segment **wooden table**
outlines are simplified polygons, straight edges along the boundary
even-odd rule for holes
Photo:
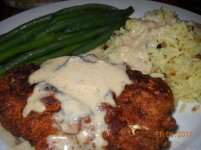
[[[153,0],[155,1],[162,2],[174,5],[188,10],[192,11],[196,13],[201,14],[201,4],[200,0]],[[23,9],[19,9],[10,7],[6,5],[0,0],[0,21],[16,14],[22,12],[26,10]]]

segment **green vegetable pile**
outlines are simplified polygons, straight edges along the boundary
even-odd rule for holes
[[[132,7],[128,7],[127,9],[119,9],[112,6],[101,4],[84,4],[86,5],[72,6],[74,7],[65,8],[56,12],[37,18],[26,23],[0,36],[0,75],[4,74],[8,70],[16,67],[21,65],[33,63],[39,65],[45,61],[53,58],[65,55],[79,55],[93,49],[107,41],[115,30],[123,26],[128,18],[134,11]]]

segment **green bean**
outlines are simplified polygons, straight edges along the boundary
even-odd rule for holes
[[[125,24],[128,17],[134,11],[132,7],[128,7],[127,9],[118,9],[114,7],[108,5],[100,4],[86,4],[79,6],[74,6],[69,8],[65,8],[54,13],[40,17],[22,25],[11,31],[0,36],[0,53],[1,51],[0,60],[0,74],[4,74],[6,70],[25,64],[33,62],[39,64],[48,59],[54,58],[59,56],[68,55],[80,55],[87,52],[92,49],[93,49],[107,41],[110,37],[114,30]]]
[[[103,28],[94,29],[96,30],[87,33],[82,36],[79,36],[83,33],[81,32],[80,34],[73,38],[72,37],[68,38],[63,38],[65,39],[56,42],[49,45],[47,45],[38,49],[24,53],[20,55],[8,63],[0,67],[0,69],[2,73],[11,68],[18,66],[22,64],[24,64],[32,59],[45,55],[49,54],[50,52],[55,51],[64,47],[68,47],[70,45],[76,44],[90,39],[97,36],[102,33],[106,32],[111,27],[101,27]]]
[[[47,23],[43,24],[42,24],[22,34],[16,38],[12,39],[8,42],[4,42],[6,43],[0,45],[0,52],[2,52],[9,48],[15,47],[15,46],[25,42],[33,38],[39,33],[47,27]]]
[[[55,23],[60,21],[62,20],[69,19],[71,17],[76,17],[80,15],[87,15],[97,13],[95,14],[100,14],[107,13],[109,15],[114,15],[119,16],[129,14],[131,11],[131,13],[133,12],[133,8],[131,7],[126,8],[128,9],[113,9],[108,12],[108,11],[99,10],[97,9],[91,10],[91,9],[89,10],[85,10],[78,12],[74,14],[75,13],[70,13],[59,16],[54,19],[54,17],[51,23]]]
[[[83,4],[85,5],[80,5],[69,7],[70,8],[60,10],[55,13],[55,16],[59,16],[64,15],[68,13],[72,13],[79,12],[85,10],[100,10],[105,12],[106,11],[117,10],[117,8],[109,5],[101,4]]]
[[[53,24],[45,31],[38,36],[39,38],[43,37],[47,35],[47,33],[46,32],[49,32],[53,33],[61,31],[65,29],[68,32],[72,30],[73,32],[73,27],[75,27],[77,31],[81,25],[82,28],[84,25],[91,24],[92,28],[94,23],[94,27],[97,27],[98,22],[104,23],[104,19],[105,21],[105,23],[111,24],[109,23],[117,21],[125,17],[125,18],[129,15],[134,11],[132,7],[128,7],[127,9],[117,10],[115,10],[111,12],[106,12],[89,14],[85,14],[78,16],[80,17],[73,18],[75,17],[68,18],[68,20],[62,20]],[[96,22],[97,20],[97,24]]]
[[[75,48],[70,46],[71,47],[66,47],[58,51],[51,53],[50,54],[36,59],[29,62],[29,63],[33,63],[39,65],[45,61],[49,59],[51,59],[62,56],[67,55],[79,55],[87,52],[106,42],[110,37],[114,30],[119,28],[122,25],[120,24],[115,26],[114,26],[109,29],[108,30],[106,33],[104,33],[92,40],[87,41],[80,45],[78,43],[78,47]]]
[[[69,26],[64,32],[65,34],[73,32],[77,32],[81,30],[91,29],[106,25],[115,24],[117,24],[121,22],[125,22],[126,20],[126,18],[124,17],[118,17],[106,18],[102,17],[104,18],[100,18],[96,20],[92,20],[87,22],[83,24],[77,24]]]
[[[93,40],[88,43],[90,44],[87,44],[83,47],[79,49],[75,50],[77,51],[72,52],[72,55],[80,55],[85,53],[95,48],[100,45],[105,43],[110,37],[114,31],[115,30],[119,28],[122,24],[118,24],[118,25],[112,27],[106,32],[108,33],[104,33],[98,37]]]
[[[5,42],[6,41],[7,41],[15,36],[20,34],[24,31],[26,31],[38,25],[49,22],[51,21],[54,16],[54,19],[60,16],[65,15],[69,13],[76,13],[74,14],[81,12],[79,11],[90,10],[98,10],[109,11],[118,9],[112,6],[101,4],[86,4],[84,5],[74,6],[69,8],[65,8],[57,11],[53,13],[48,14],[32,20],[23,24],[12,30],[8,32],[1,35],[0,36],[0,44]]]
[[[46,38],[36,40],[26,43],[22,45],[20,45],[16,47],[9,49],[1,53],[0,58],[0,63],[1,63],[8,59],[9,58],[10,58],[20,53],[32,50],[43,45],[45,45],[54,41],[55,41],[56,37],[55,39],[55,36],[53,36],[49,35],[51,36],[46,36]]]
[[[52,37],[50,38],[45,38],[41,37],[41,38],[34,40],[36,41],[26,43],[15,48],[9,49],[1,54],[0,57],[0,63],[4,62],[4,61],[13,56],[20,53],[32,50],[33,49],[46,44],[49,42],[49,43],[54,40],[55,40],[54,36],[45,35],[47,36],[45,37]],[[114,18],[99,19],[98,17],[97,21],[96,19],[97,23],[93,21],[94,24],[98,26],[99,22],[100,24],[99,20],[102,20],[102,23],[109,24],[115,24],[121,22],[125,22],[125,19],[124,18],[116,17],[112,17]],[[89,22],[83,23],[82,22],[81,26],[85,27],[81,29],[83,29],[87,27],[87,24],[90,24],[90,20],[87,21]],[[93,26],[88,26],[91,27]]]
[[[50,15],[43,16],[38,18],[25,23],[10,31],[1,35],[0,36],[0,44],[5,42],[6,41],[7,41],[16,36],[19,35],[24,32],[37,26],[38,25],[42,25],[40,24],[46,23],[52,19],[52,14],[48,14]]]
[[[101,11],[99,10],[86,10],[82,11],[74,13],[70,13],[55,17],[53,17],[52,22],[51,20],[50,25],[53,24],[54,24],[63,20],[66,20],[72,18],[78,17],[84,15],[96,13],[101,13]]]
[[[69,46],[64,48],[65,49],[63,49],[59,51],[57,51],[48,55],[43,56],[36,59],[34,59],[27,63],[29,64],[33,64],[31,63],[38,65],[39,65],[48,60],[51,59],[62,56],[67,55],[71,53],[81,47],[87,44],[88,44],[89,41],[86,41],[72,45]],[[1,67],[0,69],[0,75],[1,73]]]

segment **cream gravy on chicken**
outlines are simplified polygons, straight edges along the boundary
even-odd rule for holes
[[[40,100],[45,96],[52,94],[61,102],[61,109],[59,112],[55,113],[53,117],[55,121],[55,127],[62,131],[62,133],[55,135],[51,135],[47,140],[48,144],[55,150],[62,150],[65,148],[66,150],[89,149],[101,149],[108,143],[102,136],[103,132],[107,132],[107,125],[105,122],[104,117],[106,112],[102,107],[101,103],[107,103],[115,107],[115,103],[113,99],[112,92],[119,96],[126,84],[131,84],[131,81],[128,77],[125,71],[125,67],[107,63],[104,61],[93,58],[67,57],[62,57],[51,60],[50,60],[43,64],[40,69],[33,73],[29,78],[30,85],[31,84],[37,83],[32,95],[28,99],[27,104],[23,112],[23,116],[25,117],[32,111],[40,113],[45,110],[45,106]],[[54,90],[45,90],[46,85],[54,88]]]

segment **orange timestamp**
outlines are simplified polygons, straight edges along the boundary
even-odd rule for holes
[[[162,138],[167,137],[169,137],[167,138],[172,137],[183,138],[187,138],[192,137],[192,131],[188,131],[180,130],[176,132],[177,133],[167,131],[163,132],[165,131],[156,131],[155,133],[156,137],[162,137],[160,138],[164,137]]]

